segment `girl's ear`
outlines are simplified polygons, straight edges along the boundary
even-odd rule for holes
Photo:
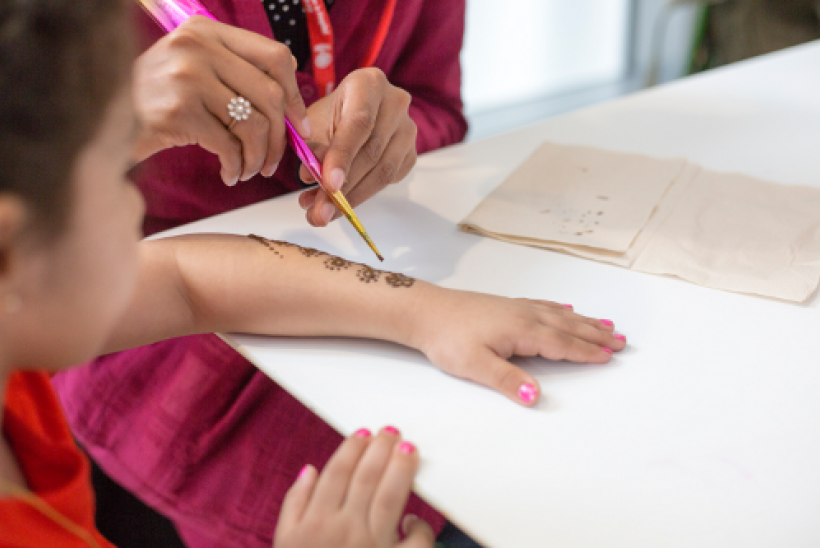
[[[8,194],[0,194],[0,296],[6,293],[11,289],[9,285],[13,277],[14,262],[13,258],[21,235],[26,224],[27,210],[22,200],[15,196]]]

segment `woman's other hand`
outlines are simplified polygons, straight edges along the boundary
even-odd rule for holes
[[[165,148],[196,144],[217,155],[222,165],[221,176],[226,185],[231,185],[260,173],[264,176],[273,175],[284,152],[286,144],[284,119],[286,115],[305,139],[311,136],[306,109],[295,78],[295,62],[287,46],[248,31],[222,24],[200,16],[194,16],[157,42],[140,57],[135,66],[135,100],[143,131],[137,147],[137,158],[143,159]],[[249,119],[237,121],[231,129],[228,103],[239,95],[251,102],[252,113]]]
[[[402,180],[416,163],[416,125],[409,116],[410,94],[391,84],[379,69],[367,68],[351,72],[332,93],[310,106],[307,113],[314,133],[310,144],[317,155],[323,162],[323,178],[326,185],[335,190],[341,189],[351,206],[355,208],[390,184]],[[299,200],[301,206],[307,210],[306,218],[312,226],[324,226],[340,215],[322,189],[314,188],[302,193]],[[314,180],[303,165],[299,175],[306,183]]]
[[[418,453],[412,444],[403,441],[395,428],[387,427],[374,437],[365,429],[360,430],[345,440],[319,475],[311,465],[305,467],[285,498],[274,539],[274,548],[425,548],[433,546],[434,538],[431,528],[422,520],[407,515],[401,524],[405,539],[399,542],[398,529],[419,463]]]

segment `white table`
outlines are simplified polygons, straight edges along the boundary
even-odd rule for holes
[[[585,110],[481,142],[451,148],[422,157],[408,181],[393,187],[358,209],[360,217],[387,258],[384,266],[450,287],[573,303],[580,313],[615,320],[617,329],[629,336],[630,346],[605,367],[572,365],[536,359],[519,360],[543,383],[543,400],[535,410],[523,409],[487,389],[446,377],[415,352],[386,343],[362,340],[321,340],[235,336],[228,337],[254,363],[343,433],[393,424],[418,445],[424,458],[416,490],[479,541],[494,547],[744,547],[820,547],[820,316],[816,297],[804,306],[712,290],[674,279],[648,275],[551,252],[507,244],[458,232],[455,225],[544,139],[667,157],[680,155],[712,169],[738,171],[782,183],[820,186],[820,45],[812,44]],[[345,222],[323,230],[308,228],[293,195],[185,226],[170,233],[218,231],[282,238],[374,264],[373,256]]]

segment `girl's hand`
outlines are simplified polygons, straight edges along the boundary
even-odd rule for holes
[[[516,402],[528,406],[535,405],[540,395],[540,386],[533,376],[507,361],[513,356],[541,356],[548,359],[597,364],[609,362],[613,351],[621,351],[627,345],[624,335],[615,335],[612,321],[588,318],[574,313],[571,307],[547,301],[512,299],[477,293],[450,290],[426,284],[418,288],[426,292],[407,317],[412,318],[408,346],[419,349],[441,370],[457,377],[471,380],[496,390]]]
[[[194,16],[148,49],[135,63],[135,102],[144,130],[137,147],[137,158],[143,159],[165,148],[196,144],[219,156],[222,167],[221,176],[226,185],[234,185],[240,178],[244,181],[259,173],[265,176],[273,175],[286,147],[284,118],[286,114],[304,138],[310,138],[310,127],[305,121],[307,113],[295,79],[295,62],[287,46],[248,31],[222,24],[200,16]],[[240,95],[252,104],[250,119],[238,121],[230,131],[229,101]]]
[[[274,548],[417,548],[432,547],[434,541],[432,529],[422,520],[407,516],[401,525],[406,538],[399,543],[397,530],[419,463],[417,452],[412,444],[402,441],[396,428],[386,427],[373,439],[369,431],[362,429],[344,441],[319,476],[313,467],[306,466],[285,498],[274,539]]]
[[[313,150],[323,162],[323,177],[325,184],[336,190],[340,189],[354,208],[382,190],[385,186],[404,179],[416,162],[416,125],[409,116],[410,94],[391,84],[379,69],[368,68],[351,72],[332,93],[310,106],[308,114],[313,132],[311,144]],[[306,218],[312,226],[324,226],[340,215],[322,189],[315,188],[302,193],[299,200],[302,207],[307,210]],[[306,183],[314,180],[303,165],[300,170],[300,176]]]

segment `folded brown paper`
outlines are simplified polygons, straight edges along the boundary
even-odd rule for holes
[[[461,229],[506,241],[556,250],[649,273],[671,275],[708,287],[802,302],[814,293],[820,281],[820,189],[781,185],[741,175],[711,172],[683,160],[662,160],[583,147],[546,143],[515,171],[460,224]]]

